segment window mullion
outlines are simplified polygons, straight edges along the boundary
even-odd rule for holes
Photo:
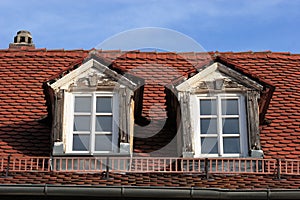
[[[219,156],[222,156],[223,154],[223,140],[222,133],[223,135],[222,124],[222,119],[221,102],[221,98],[218,94],[217,99],[217,123],[218,139],[218,144],[219,152]]]
[[[95,93],[93,93],[92,97],[92,101],[91,118],[91,124],[90,128],[91,126],[90,145],[91,149],[90,150],[91,154],[93,154],[95,150],[95,125],[96,121],[95,123],[96,118],[95,120],[96,112],[96,97]]]
[[[74,132],[73,128],[75,117],[75,96],[73,95],[69,97],[71,100],[71,105],[69,109],[65,109],[67,110],[71,110],[71,114],[72,118],[71,119],[71,123],[70,123],[68,128],[68,132],[72,133],[67,135],[67,136],[70,142],[69,143],[68,148],[67,146],[68,151],[73,151],[73,146]],[[67,107],[70,104],[66,104]]]
[[[244,127],[243,120],[245,120],[243,116],[244,116],[244,114],[242,108],[242,101],[244,101],[244,98],[243,100],[241,96],[239,99],[238,97],[238,103],[239,119],[239,130],[240,146],[240,152],[243,156],[244,152],[244,139],[245,135],[243,134],[244,130],[243,131]]]
[[[108,114],[112,117],[111,132],[111,143],[112,141],[110,151],[114,152],[112,151],[114,151],[113,148],[115,144],[114,141],[115,143],[114,136],[114,116],[116,116],[114,113],[114,108],[115,104],[114,102],[116,99],[114,95],[110,97],[112,98],[111,102],[111,113]]]

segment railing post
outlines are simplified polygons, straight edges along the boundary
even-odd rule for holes
[[[280,180],[281,178],[281,160],[280,159],[276,159],[277,174],[277,180]]]
[[[106,160],[106,179],[109,179],[109,158],[107,155]]]
[[[7,166],[6,170],[6,174],[5,177],[8,177],[9,173],[9,171],[10,167],[9,169],[10,165],[11,155],[8,155]]]

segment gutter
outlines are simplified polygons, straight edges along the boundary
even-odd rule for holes
[[[268,200],[279,199],[299,199],[300,195],[300,189],[292,190],[266,189],[260,190],[241,190],[219,189],[190,188],[159,187],[139,187],[117,186],[106,187],[102,186],[82,186],[50,185],[46,184],[44,185],[0,185],[0,196],[4,195],[23,196],[72,196],[99,197],[130,198],[153,198],[194,199],[264,199]]]

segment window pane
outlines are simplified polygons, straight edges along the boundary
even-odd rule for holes
[[[218,143],[217,138],[203,137],[201,139],[201,154],[217,154],[218,152]]]
[[[112,98],[110,97],[97,97],[96,108],[96,112],[99,113],[104,113],[102,112],[108,113],[112,113]]]
[[[112,149],[112,135],[105,134],[103,135],[96,135],[95,138],[95,151],[111,151]]]
[[[237,115],[239,114],[238,109],[238,100],[236,99],[223,99],[221,100],[222,106],[222,115]]]
[[[112,116],[96,116],[96,131],[103,131],[112,132]]]
[[[223,134],[239,134],[239,119],[237,118],[224,118],[223,121]]]
[[[217,134],[217,120],[213,118],[211,119],[200,119],[201,134]]]
[[[216,100],[206,99],[201,99],[200,102],[200,115],[216,115],[217,111],[216,113]]]
[[[224,153],[240,153],[240,141],[239,137],[227,137],[223,138]]]
[[[74,134],[73,137],[73,151],[88,151],[89,149],[89,145],[90,135],[84,134]]]
[[[90,116],[74,116],[74,122],[73,131],[90,131]]]
[[[91,112],[91,97],[86,97],[76,96],[75,99],[75,104],[74,111],[77,112]]]

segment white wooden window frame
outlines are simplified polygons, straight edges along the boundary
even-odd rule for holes
[[[118,152],[118,134],[119,108],[119,104],[118,99],[116,94],[111,92],[75,92],[71,93],[65,93],[65,101],[64,112],[65,110],[64,119],[64,123],[66,126],[64,137],[66,140],[66,153],[75,154],[87,154],[91,155],[96,154]],[[92,104],[91,113],[81,113],[78,115],[86,115],[91,116],[90,127],[91,131],[86,133],[80,131],[76,132],[73,131],[74,116],[77,114],[74,111],[75,101],[75,97],[79,97],[81,96],[83,97],[88,96],[92,97]],[[73,151],[73,137],[74,133],[85,134],[90,134],[89,149],[88,151]],[[112,147],[111,151],[95,151],[95,138],[97,134],[103,134],[112,135]],[[105,116],[112,115],[112,132],[96,132],[96,128],[95,124],[96,120],[96,116],[100,116],[101,115]],[[96,113],[96,101],[97,97],[111,97],[113,102],[112,105],[112,113]]]
[[[193,127],[194,125],[194,139],[195,157],[246,157],[247,153],[247,149],[248,144],[247,139],[247,127],[246,114],[245,99],[244,95],[240,94],[234,94],[223,93],[219,94],[208,94],[194,95],[191,99],[191,104],[194,109],[191,109],[192,116],[194,120]],[[206,138],[212,137],[217,138],[218,144],[218,154],[211,154],[207,153],[203,154],[201,152],[201,137],[208,137]],[[221,99],[238,99],[238,105],[239,115],[222,115],[221,106]],[[200,116],[200,99],[216,99],[217,111],[217,115],[210,115]],[[234,154],[236,153],[224,153],[223,138],[226,137],[240,137],[240,153]],[[239,122],[239,134],[223,134],[222,121],[223,118],[237,118],[238,116]],[[217,134],[201,134],[200,119],[203,118],[217,118]]]

